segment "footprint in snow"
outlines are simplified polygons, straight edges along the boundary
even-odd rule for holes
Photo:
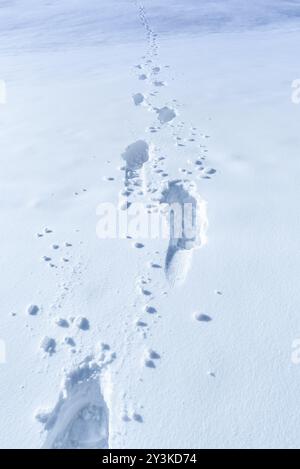
[[[45,336],[42,340],[40,346],[43,351],[44,349],[44,352],[51,356],[52,355],[56,352],[56,343],[55,339]]]
[[[164,124],[172,121],[177,116],[176,111],[166,106],[164,107],[155,109],[158,115],[158,118],[161,124]]]
[[[193,191],[189,191],[179,179],[173,181],[169,181],[163,190],[161,195],[160,202],[170,207],[167,214],[169,226],[169,244],[166,255],[165,262],[165,273],[171,284],[179,283],[183,283],[190,267],[191,257],[193,250],[202,246],[206,241],[207,218],[206,211],[206,203]]]
[[[137,106],[143,103],[144,101],[144,97],[142,93],[137,93],[133,95],[133,101],[136,106]]]
[[[109,410],[102,394],[100,376],[102,368],[88,358],[66,376],[64,386],[59,396],[57,404],[51,412],[38,412],[36,418],[44,427],[47,432],[46,441],[44,445],[44,449],[104,449],[108,448],[109,425]]]

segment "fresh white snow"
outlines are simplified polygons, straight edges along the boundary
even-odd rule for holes
[[[0,154],[1,260],[0,287],[1,305],[0,350],[1,448],[298,448],[300,431],[300,368],[297,352],[300,332],[299,243],[300,106],[292,98],[292,84],[300,75],[297,47],[300,37],[300,6],[296,0],[235,0],[155,0],[59,0],[0,1],[0,112],[1,150]],[[177,235],[173,214],[161,220],[168,228],[168,236],[132,236],[141,229],[136,207],[146,207],[140,219],[175,204],[181,214],[186,204],[190,208],[191,236],[184,220],[182,235]],[[114,207],[109,221],[130,216],[127,237],[107,231],[111,236],[102,236],[103,207]]]

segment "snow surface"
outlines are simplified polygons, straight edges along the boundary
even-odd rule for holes
[[[0,383],[1,415],[0,448],[294,448],[299,447],[300,423],[300,369],[293,357],[293,346],[300,333],[299,242],[300,107],[291,102],[291,82],[300,75],[297,47],[300,37],[300,2],[289,0],[214,0],[147,0],[143,2],[126,0],[17,0],[0,2],[0,79],[6,83],[6,104],[0,104],[1,152],[1,274]],[[163,204],[190,202],[200,221],[196,236],[152,239],[98,239],[99,203],[109,203],[128,211],[133,200],[156,208]]]

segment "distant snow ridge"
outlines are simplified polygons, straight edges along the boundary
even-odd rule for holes
[[[103,449],[108,448],[109,430],[109,410],[101,391],[100,380],[100,374],[103,367],[97,364],[92,357],[87,357],[79,366],[66,375],[65,381],[57,403],[51,412],[39,412],[36,417],[44,426],[44,428],[48,433],[44,447],[48,449]]]
[[[165,259],[165,273],[171,284],[182,283],[185,279],[190,265],[192,252],[195,248],[199,248],[205,244],[207,240],[206,235],[208,224],[206,209],[206,203],[195,191],[186,189],[180,179],[168,182],[161,195],[160,203],[168,204],[169,208],[168,214],[169,220],[169,243]]]

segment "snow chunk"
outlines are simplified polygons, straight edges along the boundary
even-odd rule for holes
[[[68,328],[69,326],[69,324],[67,320],[63,318],[57,318],[55,321],[56,325],[60,326],[58,327]]]
[[[157,311],[155,307],[151,306],[146,306],[145,308],[145,312],[151,314],[155,314]]]
[[[39,307],[37,305],[33,304],[32,304],[28,306],[27,311],[28,314],[31,315],[35,316],[36,315],[39,313]]]
[[[212,319],[209,315],[200,313],[201,314],[195,313],[195,318],[197,321],[204,322],[210,322]]]
[[[78,317],[77,319],[76,317],[75,323],[78,328],[85,331],[89,329],[90,327],[90,325],[88,319],[85,317]]]

